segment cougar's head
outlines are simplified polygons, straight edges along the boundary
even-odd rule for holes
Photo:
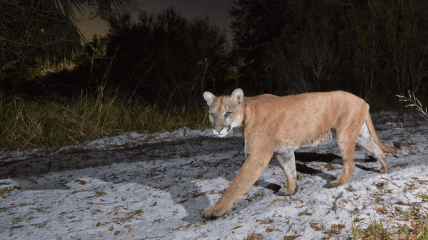
[[[207,103],[209,107],[209,119],[212,124],[212,128],[213,134],[219,137],[224,137],[235,127],[241,126],[244,117],[243,114],[243,102],[244,98],[243,91],[239,88],[234,90],[230,97],[228,96],[223,96],[215,97],[212,93],[208,92],[204,92],[203,96]]]

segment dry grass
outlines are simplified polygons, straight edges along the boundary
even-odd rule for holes
[[[428,116],[427,109],[426,107],[424,112],[421,102],[414,96],[414,94],[409,91],[408,90],[409,98],[407,98],[401,95],[395,95],[400,98],[399,101],[410,102],[412,102],[412,104],[409,104],[405,106],[408,107],[415,106],[417,109],[426,120],[428,121]]]
[[[125,99],[113,92],[105,93],[101,86],[98,97],[92,97],[83,92],[76,98],[66,103],[57,103],[60,101],[49,101],[45,100],[33,101],[28,101],[18,97],[6,99],[0,94],[0,150],[24,150],[52,146],[59,146],[102,137],[116,135],[129,131],[135,131],[141,133],[147,133],[171,131],[181,128],[185,126],[191,129],[207,129],[210,125],[205,107],[200,107],[198,111],[194,109],[171,110],[162,112],[155,106],[147,106],[137,100]]]
[[[424,239],[424,240],[428,239],[428,215],[426,212],[420,215],[420,209],[413,208],[405,212],[400,216],[396,218],[403,222],[402,228],[386,229],[383,225],[381,221],[379,224],[373,224],[363,230],[358,226],[354,226],[355,220],[352,225],[353,239],[367,239],[372,240],[389,239],[393,240]],[[409,222],[409,226],[403,224]]]

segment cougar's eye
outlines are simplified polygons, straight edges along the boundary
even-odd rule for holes
[[[215,114],[214,113],[210,113],[211,118],[212,117],[215,117]]]
[[[225,117],[231,117],[229,116],[233,113],[231,112],[226,112],[225,115]]]

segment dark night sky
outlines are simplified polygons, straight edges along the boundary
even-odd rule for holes
[[[229,26],[231,20],[228,16],[228,11],[231,5],[231,0],[134,0],[136,3],[135,7],[153,14],[156,16],[159,12],[171,5],[177,10],[181,11],[182,16],[188,19],[192,19],[196,17],[203,17],[208,16],[211,22],[212,22],[221,29],[225,29],[229,40],[231,40],[231,33]],[[85,11],[80,14],[76,14],[77,18],[75,22],[86,38],[90,40],[93,34],[105,35],[107,31],[107,25],[100,19],[88,20],[88,11]]]

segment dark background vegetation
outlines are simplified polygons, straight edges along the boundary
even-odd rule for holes
[[[265,1],[235,0],[229,13],[232,18],[233,43],[227,42],[224,32],[216,27],[206,18],[188,20],[171,7],[156,16],[140,13],[137,22],[132,22],[129,13],[111,13],[105,16],[111,27],[108,36],[100,38],[95,36],[92,40],[81,47],[78,33],[71,31],[66,35],[56,36],[57,28],[70,28],[62,13],[53,11],[50,18],[58,20],[54,24],[38,17],[35,13],[19,7],[33,1],[2,1],[2,26],[0,83],[2,92],[7,95],[20,95],[30,99],[35,96],[58,96],[70,98],[84,89],[95,95],[98,86],[103,86],[163,108],[170,107],[197,106],[203,104],[202,93],[208,90],[220,95],[240,86],[248,96],[266,93],[282,95],[319,91],[346,90],[376,104],[389,103],[396,94],[404,94],[409,90],[423,99],[428,87],[427,80],[428,14],[426,1],[401,1],[381,0],[357,1],[275,0]],[[64,69],[41,77],[36,73],[42,66],[55,65],[64,59],[74,66],[72,70]],[[55,47],[47,50],[42,38],[47,38]]]

